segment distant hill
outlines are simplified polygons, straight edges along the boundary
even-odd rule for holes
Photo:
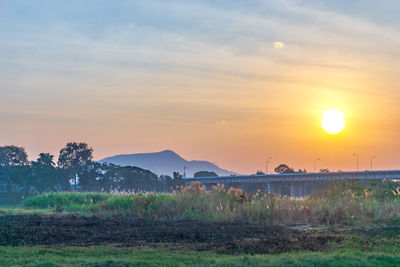
[[[159,152],[151,153],[127,154],[108,157],[99,161],[101,163],[110,163],[123,166],[134,166],[149,170],[158,175],[168,175],[172,176],[174,171],[183,174],[184,167],[186,167],[186,177],[193,177],[194,173],[198,171],[211,171],[216,173],[220,176],[228,176],[234,174],[233,172],[219,168],[217,165],[207,161],[187,161],[173,151],[169,150]]]

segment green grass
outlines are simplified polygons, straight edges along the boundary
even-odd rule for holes
[[[106,201],[112,197],[112,194],[100,193],[84,193],[68,192],[66,193],[51,193],[45,194],[31,198],[29,198],[25,201],[23,206],[26,208],[47,209],[51,209],[60,212],[64,211],[71,212],[78,212],[84,214],[93,213],[100,209],[100,203]]]
[[[5,247],[0,247],[0,266],[400,266],[400,256],[377,251],[378,252],[365,252],[354,250],[337,250],[326,253],[314,252],[305,252],[287,253],[276,255],[222,255],[209,252],[199,252],[177,251],[165,249],[98,247],[82,248],[71,247],[61,248],[29,247],[21,247],[17,248]]]
[[[0,209],[0,216],[5,215],[21,215],[26,214],[49,215],[56,215],[60,213],[56,212],[52,209],[43,209],[35,208],[15,207],[3,207],[1,208]]]

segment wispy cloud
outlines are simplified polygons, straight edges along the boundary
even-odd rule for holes
[[[393,16],[393,23],[373,11],[376,7],[381,11],[380,3],[370,1],[368,10],[345,11],[348,1],[312,1],[288,0],[239,2],[233,1],[160,1],[71,1],[67,3],[42,1],[0,1],[0,93],[0,112],[20,112],[38,114],[31,119],[39,121],[42,129],[54,127],[54,120],[46,119],[45,113],[61,116],[69,112],[68,125],[76,118],[78,131],[83,130],[80,118],[84,117],[92,129],[99,116],[114,125],[115,133],[121,133],[129,125],[143,125],[141,131],[158,138],[161,134],[153,132],[166,122],[190,133],[202,125],[211,125],[209,131],[216,134],[223,128],[233,129],[239,125],[250,127],[264,121],[260,117],[267,117],[271,129],[274,125],[281,127],[282,121],[295,121],[296,114],[330,104],[335,100],[339,103],[352,103],[361,109],[365,108],[355,95],[364,94],[363,101],[376,108],[380,103],[400,117],[399,111],[392,111],[391,99],[399,99],[400,71],[397,66],[400,61],[400,24]],[[399,8],[398,2],[385,0],[388,7]],[[15,123],[23,124],[26,119],[16,116]],[[296,106],[296,110],[290,113],[285,106]],[[117,123],[111,121],[123,116],[124,120]],[[41,131],[32,124],[29,131]],[[172,130],[167,134],[182,134]],[[6,121],[0,118],[0,124]]]

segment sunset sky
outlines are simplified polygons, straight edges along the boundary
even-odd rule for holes
[[[400,169],[400,1],[396,0],[330,0],[222,1],[178,0],[102,1],[0,0],[0,145],[14,144],[25,147],[32,161],[41,151],[56,154],[68,141],[84,141],[95,149],[95,160],[116,154],[151,152],[171,149],[187,159],[209,160],[226,169],[245,174],[265,169],[265,158],[272,157],[271,168],[283,163],[312,171],[314,159],[319,158],[317,168],[353,170],[357,167],[353,153],[359,153],[360,170],[370,169],[370,157],[375,154],[374,169]],[[346,128],[337,135],[330,135],[321,128],[323,112],[331,109],[341,110],[346,121]]]

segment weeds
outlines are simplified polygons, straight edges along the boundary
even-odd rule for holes
[[[181,186],[169,194],[165,193],[114,193],[110,194],[102,193],[51,193],[27,199],[24,204],[25,208],[51,209],[57,212],[72,212],[102,216],[119,215],[135,216],[140,218],[164,220],[194,219],[198,220],[228,222],[237,221],[242,221],[291,225],[296,224],[329,225],[355,225],[392,224],[400,221],[400,191],[398,183],[389,182],[368,188],[362,187],[359,183],[349,182],[331,185],[327,190],[302,198],[296,198],[280,196],[267,192],[246,193],[237,188],[226,188],[222,185],[213,186],[208,192],[200,183],[194,183],[185,187]]]

